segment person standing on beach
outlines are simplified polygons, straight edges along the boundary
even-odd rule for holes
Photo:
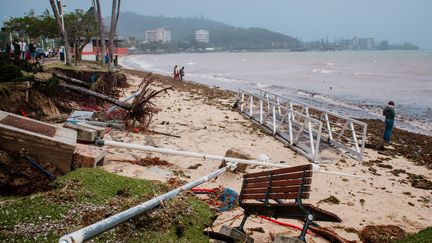
[[[174,67],[173,74],[174,80],[179,80],[179,72],[178,67],[176,64]]]
[[[387,144],[390,143],[392,132],[394,124],[394,120],[396,115],[394,109],[394,105],[395,105],[393,101],[389,101],[387,106],[385,107],[383,111],[383,115],[385,116],[385,128],[383,137],[385,145],[387,142]]]
[[[184,66],[182,66],[182,68],[180,70],[180,81],[183,81],[183,78],[185,74],[184,71]]]

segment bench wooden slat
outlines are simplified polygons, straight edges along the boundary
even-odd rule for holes
[[[298,193],[271,193],[267,196],[264,192],[263,194],[250,194],[242,195],[242,200],[249,199],[267,199],[265,198],[272,199],[296,199]],[[304,199],[308,199],[310,194],[311,193],[303,193],[301,198]]]
[[[308,170],[312,170],[312,164],[306,164],[308,165],[295,166],[287,168],[277,169],[278,170],[267,171],[252,173],[244,175],[244,178],[252,178],[256,177],[265,176],[272,174],[274,175],[283,174],[294,172],[299,172],[299,171],[303,172],[303,170],[310,171]]]
[[[303,177],[303,172],[298,172],[296,173],[280,175],[276,175],[272,176],[272,182],[281,180],[294,179],[298,179]],[[265,177],[255,178],[244,179],[243,183],[248,183],[265,182],[270,180],[270,177],[268,176]],[[305,177],[312,177],[312,171],[306,171],[305,173]]]
[[[277,193],[294,192],[298,192],[300,188],[300,186],[295,186],[293,187],[272,187],[271,190],[272,193]],[[267,187],[263,188],[257,188],[249,189],[251,188],[245,189],[243,190],[243,194],[253,194],[266,193],[268,189]],[[304,186],[303,189],[303,193],[307,192],[311,190],[311,187],[309,186]]]
[[[302,183],[302,179],[291,179],[293,180],[287,180],[271,182],[273,187],[284,186],[288,186],[301,185]],[[268,186],[268,182],[263,182],[259,183],[243,183],[243,189],[248,188],[255,188],[266,187]],[[306,178],[304,181],[304,185],[310,185],[312,181],[312,179],[310,178]]]

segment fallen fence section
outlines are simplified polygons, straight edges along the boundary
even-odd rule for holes
[[[241,113],[258,123],[261,127],[269,131],[278,139],[288,144],[288,145],[314,162],[318,162],[318,156],[320,144],[322,127],[322,122],[284,105],[260,95],[254,94],[243,90],[239,90],[239,96],[241,100],[239,108]]]
[[[322,127],[322,138],[327,142],[350,153],[355,159],[362,161],[363,159],[367,128],[367,124],[363,122],[342,115],[299,101],[267,91],[259,89],[259,95],[265,99],[263,100],[274,102],[279,106],[289,107],[291,110],[299,112],[311,118],[314,118],[321,121],[326,125]],[[297,119],[297,117],[293,117],[293,121]]]
[[[158,206],[164,201],[168,200],[176,196],[179,192],[190,190],[190,189],[206,182],[224,173],[233,164],[229,164],[228,166],[222,168],[196,180],[186,184],[169,192],[152,199],[142,204],[136,206],[100,221],[67,235],[65,235],[59,239],[59,243],[78,243],[90,239],[95,236],[112,228],[125,221],[137,216]]]

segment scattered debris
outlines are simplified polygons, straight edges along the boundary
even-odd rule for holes
[[[332,194],[330,197],[323,199],[319,201],[318,200],[318,204],[322,202],[333,204],[340,204],[340,200],[334,196]]]
[[[196,169],[201,166],[203,165],[199,163],[196,164],[188,167],[188,169]]]
[[[171,166],[172,164],[165,160],[162,160],[158,157],[147,157],[137,160],[114,160],[118,162],[123,162],[137,165],[149,167],[147,166]]]
[[[359,235],[361,240],[366,243],[384,243],[391,242],[395,240],[400,239],[406,235],[406,233],[403,229],[398,226],[394,225],[372,225],[364,227],[360,232]]]
[[[234,149],[230,149],[225,153],[225,157],[228,157],[241,159],[250,160],[251,158],[252,157],[248,154],[244,153],[239,150]],[[239,172],[241,173],[245,173],[248,165],[246,164],[238,164],[236,169],[234,171],[235,173]],[[222,168],[226,166],[226,161],[222,161],[219,167],[220,168]]]
[[[261,227],[254,227],[252,228],[248,228],[249,231],[254,232],[265,233],[264,229]]]

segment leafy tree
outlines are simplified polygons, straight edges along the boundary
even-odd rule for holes
[[[65,27],[69,37],[70,43],[75,49],[75,53],[76,61],[81,61],[82,59],[81,54],[84,47],[90,42],[92,37],[98,33],[98,26],[91,9],[87,12],[78,9],[73,12],[69,13],[64,16],[65,22]]]

